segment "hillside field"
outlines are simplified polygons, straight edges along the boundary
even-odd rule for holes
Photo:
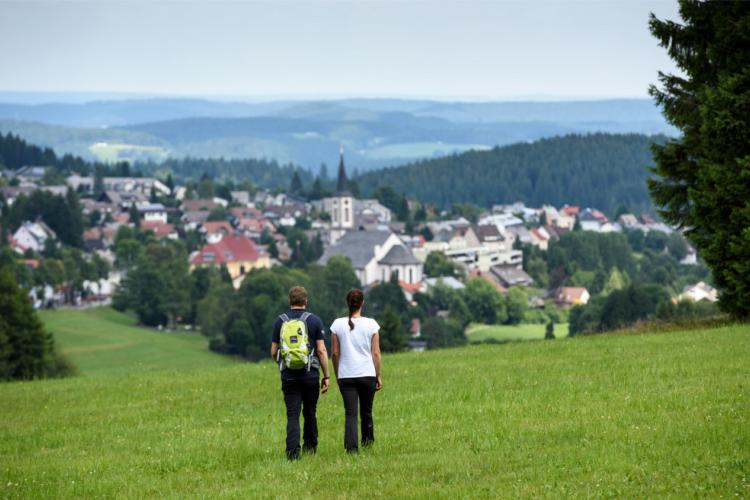
[[[469,324],[466,334],[469,342],[478,342],[490,340],[500,341],[498,342],[525,340],[537,340],[544,339],[546,328],[546,324],[493,325],[490,325],[477,323]],[[557,340],[568,336],[568,323],[554,324],[554,334]]]
[[[343,452],[343,407],[337,389],[320,397],[319,408],[320,443],[318,453],[291,464],[283,458],[285,416],[276,366],[269,362],[109,376],[1,384],[0,389],[0,496],[6,498],[78,497],[236,497],[328,498],[585,497],[746,497],[750,495],[750,423],[749,392],[750,325],[654,334],[628,334],[564,339],[554,342],[526,342],[384,356],[384,387],[375,400],[375,446],[353,457]]]
[[[135,319],[107,307],[83,310],[40,311],[40,315],[48,331],[53,333],[57,346],[74,364],[82,376],[95,376],[107,374],[123,374],[162,370],[217,367],[235,363],[232,359],[209,351],[207,338],[197,333],[160,332],[154,329],[137,327]]]

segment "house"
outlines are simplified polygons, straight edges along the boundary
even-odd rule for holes
[[[354,201],[354,211],[355,225],[358,227],[363,226],[386,225],[390,224],[392,220],[391,210],[380,203],[375,199],[358,199]]]
[[[249,192],[245,191],[231,191],[230,194],[232,202],[245,206],[249,206],[251,203],[250,196]]]
[[[686,256],[681,260],[680,259],[680,264],[685,265],[697,265],[698,261],[697,260],[697,253],[694,247],[688,244]]]
[[[639,227],[640,223],[635,215],[628,213],[624,213],[617,218],[617,222],[622,226],[629,229],[635,229]]]
[[[564,205],[558,212],[558,217],[555,224],[557,227],[564,228],[572,230],[575,225],[576,220],[578,215],[580,211],[580,208],[576,206],[572,206]]]
[[[580,287],[560,287],[555,294],[555,300],[560,306],[585,305],[589,301],[590,295],[586,288]]]
[[[423,287],[424,291],[428,291],[435,286],[439,284],[446,286],[453,290],[461,290],[465,288],[464,283],[452,276],[447,276],[443,277],[436,277],[428,278],[424,279],[424,285]]]
[[[234,233],[234,228],[226,221],[207,221],[202,224],[201,230],[206,236],[206,241],[209,243],[215,243],[219,241],[227,235]]]
[[[490,273],[494,274],[505,288],[509,288],[512,286],[529,286],[533,284],[533,279],[519,266],[493,266]]]
[[[545,251],[548,249],[549,242],[551,238],[549,234],[544,227],[536,227],[530,229],[529,232],[531,239],[531,244],[536,246]]]
[[[399,285],[402,291],[407,302],[412,303],[414,300],[414,295],[422,290],[422,283],[409,283],[399,280]]]
[[[173,240],[179,240],[179,235],[174,225],[167,223],[163,223],[159,221],[146,221],[141,223],[141,229],[152,231],[157,238],[165,238]]]
[[[523,220],[519,218],[512,213],[503,212],[501,213],[494,213],[481,217],[478,222],[479,225],[495,225],[505,229],[508,229],[512,227],[523,227]]]
[[[706,300],[710,302],[716,302],[718,299],[718,293],[715,288],[702,281],[695,284],[684,287],[682,293],[677,297],[681,300],[689,300],[694,302],[698,302],[702,300]]]
[[[184,213],[189,212],[208,211],[208,212],[222,206],[213,199],[185,199],[180,206],[180,210]]]
[[[102,182],[104,191],[131,192],[136,192],[148,196],[152,191],[166,195],[172,194],[170,188],[157,179],[145,177],[103,177]],[[94,188],[95,180],[93,176],[80,176],[77,174],[73,174],[66,179],[66,184],[76,191],[92,191]]]
[[[206,222],[210,214],[208,211],[202,210],[197,211],[187,211],[182,213],[181,220],[185,225],[185,228],[189,230],[195,230],[201,225]]]
[[[607,218],[603,213],[596,209],[587,208],[579,214],[579,222],[582,230],[600,232],[603,225],[609,222]]]
[[[507,293],[507,288],[502,285],[499,280],[494,274],[490,272],[486,272],[479,269],[472,269],[467,272],[467,278],[482,279],[486,281],[492,285],[496,290],[503,294]]]
[[[335,243],[326,249],[320,260],[320,264],[326,264],[329,259],[334,256],[344,256],[350,260],[357,276],[364,287],[375,283],[388,281],[394,273],[398,274],[399,280],[411,284],[420,283],[422,279],[423,263],[414,256],[409,248],[404,245],[396,234],[389,231],[375,231],[362,230],[347,232]]]
[[[139,191],[123,191],[105,190],[96,201],[115,205],[123,209],[127,209],[134,204],[136,205],[148,203],[149,196]]]
[[[14,174],[15,177],[21,180],[34,181],[40,181],[44,176],[48,167],[42,166],[22,166],[15,171]]]
[[[234,283],[236,279],[242,277],[252,269],[270,267],[269,257],[266,253],[259,251],[255,243],[244,236],[232,235],[227,235],[218,242],[207,244],[191,256],[190,261],[191,270],[197,267],[208,266],[218,266],[225,265]],[[235,283],[237,287],[240,283]]]
[[[167,224],[167,209],[160,203],[146,203],[137,205],[136,208],[139,213],[142,221],[150,223],[155,222],[163,224]]]
[[[47,239],[54,239],[56,236],[53,230],[42,221],[39,220],[35,222],[24,221],[13,235],[13,240],[16,246],[24,250],[31,250],[35,252],[40,252],[44,249]]]

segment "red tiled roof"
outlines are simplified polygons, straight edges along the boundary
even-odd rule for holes
[[[547,237],[538,230],[538,228],[531,228],[530,231],[536,238],[537,239],[541,241],[549,240],[549,238]]]
[[[163,223],[156,221],[151,221],[145,222],[145,221],[141,223],[141,228],[147,230],[153,231],[156,237],[166,237],[171,234],[175,233],[175,227],[173,224]]]
[[[565,206],[560,209],[560,211],[569,216],[574,216],[578,215],[580,211],[580,207],[576,206]]]
[[[587,291],[586,288],[580,287],[561,287],[557,295],[559,301],[572,302],[581,299],[584,293]]]
[[[243,236],[227,235],[217,243],[209,244],[205,246],[190,259],[191,264],[219,264],[233,262],[242,262],[255,261],[265,254],[258,251],[257,247],[254,242]]]
[[[403,281],[399,281],[399,284],[402,289],[412,294],[417,292],[421,289],[422,285],[422,283],[411,284]]]

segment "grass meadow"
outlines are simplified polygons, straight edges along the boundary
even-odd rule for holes
[[[198,333],[176,332],[162,332],[152,329],[138,327],[134,318],[109,308],[95,308],[84,310],[41,311],[40,315],[48,331],[53,333],[57,347],[73,362],[82,376],[95,376],[105,374],[141,373],[156,370],[206,368],[223,366],[234,363],[233,359],[208,351],[208,339]]]
[[[750,325],[654,334],[626,334],[564,339],[554,342],[525,342],[383,356],[384,387],[375,399],[375,446],[353,457],[343,452],[343,407],[337,389],[321,397],[318,410],[320,440],[318,453],[289,464],[283,457],[285,418],[277,369],[271,362],[184,366],[148,372],[134,372],[56,380],[0,384],[0,496],[7,498],[77,497],[272,497],[385,498],[526,497],[750,497],[750,365]],[[115,365],[114,350],[98,351]],[[118,351],[129,359],[135,351]]]
[[[526,340],[537,340],[544,339],[546,328],[546,324],[493,325],[476,323],[472,323],[467,330],[467,337],[470,342],[478,342],[490,340],[494,340],[500,342]],[[557,339],[568,337],[568,323],[554,324],[554,334]]]

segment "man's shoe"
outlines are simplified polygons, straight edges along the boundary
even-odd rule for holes
[[[287,459],[290,461],[298,460],[300,457],[300,450],[301,449],[297,448],[295,450],[289,451],[286,452]]]
[[[316,454],[317,450],[317,446],[309,446],[305,445],[303,448],[303,453],[308,454]]]

